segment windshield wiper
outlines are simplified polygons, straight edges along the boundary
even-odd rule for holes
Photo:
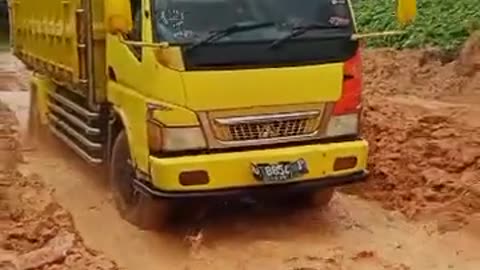
[[[208,36],[192,44],[187,48],[188,52],[198,47],[212,42],[235,33],[253,30],[261,28],[274,26],[276,22],[254,22],[248,21],[250,22],[239,22],[231,25],[223,29],[211,32]]]
[[[294,26],[290,31],[290,33],[283,37],[274,41],[270,46],[270,48],[276,48],[285,42],[291,39],[302,35],[312,30],[331,29],[344,28],[348,28],[348,25],[337,25],[329,24],[317,23],[313,23],[311,24],[302,25]]]

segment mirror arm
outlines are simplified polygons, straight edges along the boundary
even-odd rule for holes
[[[377,32],[369,33],[353,34],[351,37],[352,40],[357,40],[367,38],[375,37],[392,36],[397,35],[401,35],[407,33],[404,31],[387,31],[383,32]]]
[[[132,41],[124,39],[122,35],[120,34],[116,36],[118,37],[120,42],[123,44],[134,47],[140,47],[159,48],[167,48],[169,47],[169,43],[168,42],[154,43],[138,41]]]

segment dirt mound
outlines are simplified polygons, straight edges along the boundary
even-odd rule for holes
[[[53,269],[57,270],[66,269],[118,269],[115,264],[94,251],[88,249],[83,245],[82,240],[75,231],[71,216],[59,205],[53,200],[51,192],[35,175],[25,177],[17,171],[16,164],[22,160],[17,139],[16,120],[12,113],[0,101],[0,227],[0,269]]]
[[[367,51],[365,55],[365,68],[366,94],[363,131],[370,144],[371,151],[369,161],[371,173],[369,180],[360,190],[361,196],[380,201],[386,208],[399,210],[410,217],[417,217],[421,214],[435,213],[446,217],[442,221],[455,221],[456,226],[463,224],[467,216],[480,211],[480,132],[480,109],[467,104],[474,100],[480,100],[480,60],[480,44],[469,41],[457,60],[444,64],[439,57],[424,58],[432,51],[402,51],[384,50]],[[455,97],[463,104],[440,102],[448,97]],[[470,40],[476,40],[475,36]]]
[[[425,98],[440,98],[448,96],[463,95],[475,92],[480,91],[480,71],[480,33],[475,33],[465,44],[464,48],[459,54],[453,53],[443,52],[437,49],[413,50],[407,50],[399,51],[392,49],[382,49],[366,50],[364,53],[364,62],[365,84],[366,95],[371,96],[412,95]]]
[[[463,111],[461,107],[444,107],[436,103],[430,104],[424,101],[416,105],[414,100],[406,99],[369,99],[364,119],[365,127],[365,133],[371,145],[371,154],[370,161],[372,174],[365,196],[382,201],[389,208],[398,209],[410,216],[414,216],[420,210],[443,205],[459,199],[475,184],[480,180],[480,135],[478,131],[479,126],[470,126],[457,122],[456,116]],[[472,205],[476,210],[480,209],[480,199],[477,205]]]
[[[457,63],[457,68],[461,75],[468,76],[474,76],[476,72],[480,71],[480,32],[472,33],[472,36],[467,41],[464,46],[459,56]]]

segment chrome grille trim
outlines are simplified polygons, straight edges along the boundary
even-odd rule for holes
[[[213,129],[215,137],[220,141],[229,142],[256,141],[307,136],[317,133],[320,123],[321,113],[318,111],[307,111],[305,112],[284,113],[224,118],[218,118],[213,120]]]
[[[224,125],[248,124],[253,122],[256,123],[266,123],[274,121],[281,121],[296,120],[306,118],[310,119],[311,118],[316,118],[320,116],[320,111],[308,111],[306,112],[282,113],[278,114],[246,116],[238,117],[222,118],[218,118],[214,120],[217,124]]]
[[[265,114],[259,114],[258,108],[252,109],[252,113],[248,113],[249,109],[245,109],[238,112],[230,111],[205,111],[197,113],[210,149],[223,149],[240,147],[261,146],[271,145],[294,142],[303,142],[320,139],[324,138],[327,125],[335,104],[332,102],[320,103],[303,104],[280,107],[272,107],[271,111],[277,111],[273,113],[265,110]],[[313,133],[296,136],[286,137],[280,137],[267,139],[238,141],[228,140],[222,140],[216,128],[219,123],[215,120],[241,120],[247,118],[260,116],[278,120],[278,116],[291,116],[300,113],[308,117],[313,112],[317,113],[318,123],[318,127]]]

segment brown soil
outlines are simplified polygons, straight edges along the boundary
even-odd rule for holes
[[[86,248],[74,227],[71,215],[58,204],[53,198],[51,190],[39,179],[38,175],[33,175],[26,177],[19,172],[17,165],[24,161],[18,141],[18,124],[12,111],[8,110],[4,104],[0,102],[0,269],[13,270],[40,269],[44,270],[81,269],[113,270],[118,268],[115,263],[107,259],[96,251]]]
[[[367,184],[360,187],[359,193],[364,197],[380,201],[386,208],[400,210],[409,217],[416,217],[420,214],[441,213],[449,220],[465,223],[468,216],[480,210],[480,135],[480,110],[475,105],[480,99],[480,43],[474,35],[462,51],[458,60],[443,65],[438,57],[426,57],[430,51],[403,51],[379,50],[365,52],[366,96],[363,131],[371,146],[370,162],[372,174]]]
[[[0,91],[27,91],[29,87],[28,80],[30,73],[23,64],[14,57],[14,56],[7,52],[0,52],[0,65],[1,69],[0,76]]]

